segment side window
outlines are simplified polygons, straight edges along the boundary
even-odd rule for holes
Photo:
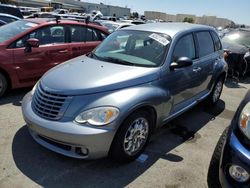
[[[215,32],[212,31],[211,33],[213,38],[214,42],[215,51],[218,51],[222,49],[222,46],[220,40],[218,36]]]
[[[72,26],[71,29],[71,42],[85,42],[86,27],[78,26]]]
[[[106,38],[106,35],[100,31],[96,29],[92,28],[87,28],[86,37],[86,41],[101,41]]]
[[[24,47],[26,42],[29,38],[35,38],[39,39],[40,46],[41,45],[53,44],[58,43],[64,43],[65,41],[65,30],[63,26],[59,26],[58,25],[54,26],[44,27],[33,32],[25,36],[21,39],[17,41],[15,47],[17,48]]]
[[[199,48],[199,57],[202,57],[213,53],[214,51],[214,46],[212,38],[209,32],[207,31],[203,31],[201,32],[197,32],[196,34],[198,42]]]
[[[185,36],[180,39],[179,40],[176,45],[173,54],[172,61],[177,61],[178,58],[183,57],[187,57],[191,59],[195,59],[195,46],[194,44],[193,35],[191,34]]]

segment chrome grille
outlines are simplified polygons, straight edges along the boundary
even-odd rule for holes
[[[71,99],[71,97],[62,94],[58,94],[54,92],[48,91],[42,88],[41,84],[38,84],[38,85],[34,94],[32,102],[32,107],[34,112],[41,117],[48,119],[55,120],[57,120],[61,118],[66,110],[68,106]]]

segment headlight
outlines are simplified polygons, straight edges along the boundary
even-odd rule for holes
[[[239,121],[239,125],[240,129],[245,135],[246,136],[250,139],[250,102],[248,102],[243,109],[240,115]]]
[[[80,113],[75,119],[76,122],[81,124],[86,123],[88,123],[92,125],[99,126],[105,125],[110,123],[115,120],[118,116],[119,115],[119,111],[117,108],[113,107],[97,107],[99,108],[94,108],[84,112]]]
[[[36,89],[39,82],[39,80],[32,89],[31,94],[34,95]]]

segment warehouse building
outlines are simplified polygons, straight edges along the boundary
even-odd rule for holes
[[[89,13],[93,10],[97,10],[101,11],[104,16],[113,16],[115,13],[116,17],[119,17],[126,16],[130,16],[130,8],[115,6],[110,5],[106,5],[102,3],[98,4],[94,3],[89,3],[81,1],[71,0],[22,0],[10,0],[10,3],[14,4],[18,6],[37,7],[42,7],[51,6],[55,8],[55,9],[60,8],[68,9],[81,12]]]
[[[145,11],[144,14],[146,19],[151,20],[161,19],[161,20],[169,22],[183,22],[186,17],[188,18],[192,18],[193,19],[195,23],[199,24],[208,25],[216,27],[222,26],[223,27],[230,25],[232,22],[231,20],[224,18],[219,18],[215,16],[207,16],[205,15],[201,17],[198,17],[194,15],[188,14],[178,14],[176,15],[168,14],[161,12],[149,11]]]

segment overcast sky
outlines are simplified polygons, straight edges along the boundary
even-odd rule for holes
[[[198,16],[207,15],[211,15],[224,18],[227,18],[237,23],[250,25],[250,0],[82,0],[82,1],[94,3],[98,3],[103,2],[101,3],[119,6],[126,6],[131,9],[132,12],[136,11],[142,14],[146,11],[157,11],[164,12],[170,14],[176,14],[180,13],[189,14],[194,14]]]

